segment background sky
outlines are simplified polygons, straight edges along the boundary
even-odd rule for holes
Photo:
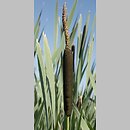
[[[35,24],[39,14],[41,10],[43,10],[41,18],[41,31],[44,26],[44,32],[46,33],[50,47],[52,53],[53,49],[54,39],[54,22],[55,12],[56,0],[34,0],[34,24]],[[91,13],[90,22],[92,23],[93,18],[96,13],[96,0],[78,0],[78,1],[75,13],[74,12],[74,17],[72,21],[72,25],[76,19],[76,17],[82,14],[82,27],[85,23],[86,19],[86,17],[89,10]],[[62,17],[61,16],[62,14],[62,10],[64,2],[68,3],[67,4],[67,14],[69,14],[73,5],[74,1],[75,0],[58,0],[58,16]],[[95,43],[94,46],[94,53],[93,57],[95,60],[96,56],[96,45]],[[75,39],[74,41],[75,43],[77,39]],[[70,29],[72,28],[72,26],[71,25]],[[96,43],[96,39],[95,42]],[[82,28],[83,30],[83,27]],[[96,37],[96,34],[95,35]]]

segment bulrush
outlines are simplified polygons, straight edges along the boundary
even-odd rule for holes
[[[63,8],[62,19],[63,27],[65,35],[65,40],[66,44],[63,57],[63,86],[64,102],[64,107],[65,113],[67,116],[68,118],[71,114],[72,108],[72,94],[73,78],[73,55],[70,45],[70,39],[67,25],[66,16],[66,4],[64,4]]]

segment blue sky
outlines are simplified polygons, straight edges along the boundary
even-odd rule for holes
[[[42,9],[43,11],[41,18],[41,30],[44,26],[44,32],[46,33],[49,43],[49,45],[52,53],[53,49],[54,33],[54,22],[55,12],[56,0],[34,0],[34,24],[35,24],[39,14]],[[82,14],[82,25],[84,25],[86,20],[86,17],[89,10],[91,13],[90,23],[93,19],[93,18],[96,12],[96,0],[78,0],[77,6],[76,9],[73,20],[72,25],[73,25],[74,22],[77,16],[79,16],[79,14]],[[62,8],[65,1],[67,4],[67,12],[69,15],[69,11],[70,12],[74,2],[74,0],[58,0],[58,14],[61,18],[62,10]],[[95,43],[94,49],[94,53],[93,57],[95,60],[96,49],[96,45]],[[73,42],[76,42],[76,38],[75,41]],[[72,26],[70,28],[71,29]]]

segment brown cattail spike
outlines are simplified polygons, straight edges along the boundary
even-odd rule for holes
[[[65,32],[65,38],[66,44],[69,48],[70,47],[69,43],[70,45],[69,33],[67,24],[66,15],[67,13],[66,2],[63,6],[62,20],[64,32]]]
[[[73,78],[73,55],[71,50],[67,47],[66,47],[64,52],[63,61],[63,82],[64,88],[63,86],[64,98],[64,107],[65,113],[68,117],[69,116],[71,115],[72,107],[72,94]]]
[[[66,2],[63,7],[62,19],[63,27],[65,34],[65,38],[66,46],[64,51],[63,62],[63,84],[64,88],[63,86],[64,100],[64,107],[65,113],[68,117],[69,116],[71,115],[72,107],[72,93],[73,77],[73,55],[72,51],[70,47],[70,39],[67,25],[66,14]]]

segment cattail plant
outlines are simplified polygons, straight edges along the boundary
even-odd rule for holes
[[[70,43],[70,39],[67,25],[66,14],[66,2],[63,6],[62,20],[63,26],[65,37],[65,44],[66,42],[63,58],[63,86],[64,102],[64,110],[67,117],[67,130],[69,129],[69,117],[71,116],[72,106],[72,94],[73,78],[73,53],[71,49]]]
[[[60,22],[60,18],[58,10],[58,0],[56,0],[55,16],[54,31],[54,49],[52,53],[49,45],[49,36],[45,35],[47,30],[43,30],[40,26],[41,20],[41,13],[40,13],[35,25],[34,30],[34,46],[34,60],[35,60],[34,64],[36,68],[34,72],[34,78],[35,82],[34,87],[34,130],[96,130],[96,84],[96,73],[94,64],[95,60],[92,58],[95,40],[93,40],[93,35],[95,32],[95,17],[88,12],[84,12],[87,16],[84,24],[82,24],[82,13],[76,18],[75,22],[73,22],[77,4],[79,0],[74,0],[72,7],[69,15],[66,11],[66,5],[64,4],[62,12],[62,22]],[[73,45],[74,40],[76,40],[75,48]],[[70,26],[72,26],[72,30],[68,31]],[[65,38],[65,48],[64,45],[64,36]],[[66,14],[68,16],[66,19]],[[89,20],[92,18],[94,20]]]

